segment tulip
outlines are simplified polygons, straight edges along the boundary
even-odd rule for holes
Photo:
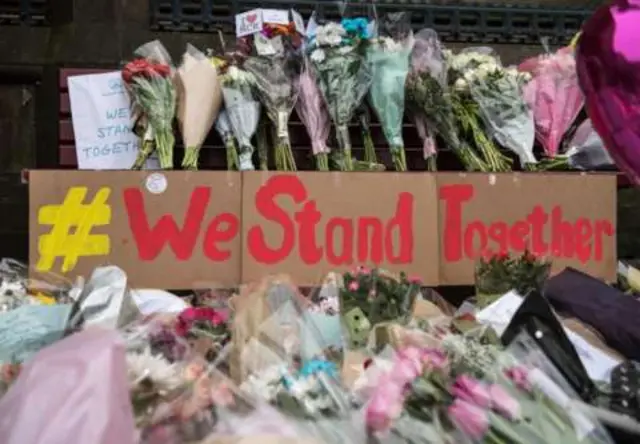
[[[527,370],[523,367],[516,366],[510,368],[505,371],[505,375],[511,380],[518,389],[528,392],[532,391],[532,386],[528,378],[528,374]]]
[[[382,378],[370,400],[366,410],[366,425],[373,431],[378,432],[388,430],[391,425],[392,421],[400,416],[403,410],[404,400],[404,384],[398,384],[398,382],[390,378]]]
[[[460,399],[456,399],[448,409],[448,413],[455,425],[466,435],[473,440],[480,442],[489,429],[489,421],[485,412],[480,408],[470,403],[464,401]]]
[[[451,389],[451,394],[457,398],[483,408],[489,408],[491,405],[491,398],[489,392],[483,384],[476,380],[463,374],[457,378]]]
[[[521,418],[521,411],[519,403],[502,387],[496,384],[492,384],[488,389],[491,400],[491,408],[498,413],[510,420],[516,420]]]

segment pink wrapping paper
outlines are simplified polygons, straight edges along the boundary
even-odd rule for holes
[[[135,444],[137,440],[129,395],[124,347],[115,331],[92,329],[71,336],[41,351],[24,366],[20,375],[15,383],[0,401],[0,443],[5,444]]]

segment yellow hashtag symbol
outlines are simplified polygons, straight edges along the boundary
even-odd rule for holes
[[[62,273],[70,272],[76,265],[80,257],[109,255],[110,251],[110,240],[109,235],[103,235],[91,234],[94,227],[108,225],[111,221],[111,207],[106,203],[110,195],[111,190],[105,187],[100,189],[93,200],[88,204],[83,203],[88,191],[87,187],[73,187],[68,192],[62,205],[47,205],[40,208],[38,214],[38,224],[52,226],[51,231],[47,234],[40,236],[38,244],[39,259],[36,267],[38,271],[51,271],[58,257],[63,258]]]

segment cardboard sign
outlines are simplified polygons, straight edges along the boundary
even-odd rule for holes
[[[157,173],[125,171],[107,172],[55,171],[32,171],[29,176],[30,208],[30,262],[35,269],[73,276],[89,277],[95,266],[111,264],[118,265],[127,273],[130,284],[135,288],[190,288],[193,282],[205,283],[211,287],[232,286],[240,281],[241,244],[240,239],[241,178],[239,173],[221,172],[190,173],[181,171]],[[164,176],[164,181],[158,178],[159,173]],[[145,180],[153,175],[154,181]]]
[[[68,77],[68,84],[72,121],[79,169],[99,170],[130,169],[137,157],[139,139],[131,130],[130,100],[123,85],[120,71]],[[147,169],[159,168],[157,157],[147,162]]]
[[[475,263],[481,256],[528,250],[554,260],[554,271],[569,265],[600,278],[614,279],[616,271],[616,175],[586,174],[348,173],[303,172],[298,174],[254,172],[130,172],[34,171],[30,173],[30,261],[36,270],[87,277],[95,266],[113,263],[125,269],[133,286],[173,289],[232,286],[257,280],[268,274],[289,273],[298,285],[318,285],[331,270],[341,272],[359,265],[376,266],[417,276],[427,285],[473,285]]]

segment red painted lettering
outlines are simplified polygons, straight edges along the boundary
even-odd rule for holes
[[[157,258],[167,242],[178,260],[187,260],[191,258],[200,232],[211,195],[211,189],[207,187],[196,187],[190,197],[182,228],[179,228],[171,214],[162,215],[152,229],[148,219],[142,192],[136,188],[128,188],[123,191],[123,198],[127,213],[130,228],[138,250],[138,257],[144,261],[151,261]],[[208,225],[205,234],[203,249],[205,256],[214,261],[227,261],[232,253],[228,250],[220,249],[219,244],[231,241],[239,232],[239,219],[231,213],[223,213],[216,216]]]
[[[443,237],[443,249],[444,259],[449,262],[455,262],[467,259],[475,260],[480,257],[511,252],[521,253],[528,250],[537,255],[568,259],[575,259],[583,263],[593,260],[602,261],[604,238],[614,236],[615,231],[611,222],[604,220],[592,220],[582,217],[572,221],[566,219],[561,207],[555,206],[546,211],[542,205],[534,205],[531,212],[521,219],[510,224],[500,220],[488,222],[477,220],[471,220],[465,223],[464,214],[465,205],[474,198],[474,187],[469,184],[460,184],[440,187],[439,198],[444,203]]]
[[[305,265],[314,265],[323,260],[336,267],[343,267],[357,263],[371,262],[375,264],[389,263],[396,264],[410,264],[413,260],[413,209],[414,199],[412,193],[400,193],[395,212],[387,222],[371,215],[354,218],[336,217],[324,217],[314,201],[310,199],[302,181],[295,175],[278,175],[270,178],[256,194],[255,203],[257,211],[261,217],[277,226],[277,230],[282,233],[282,240],[278,246],[268,246],[266,241],[267,235],[261,222],[249,228],[247,235],[247,251],[257,262],[267,265],[273,265],[289,257],[297,246],[299,258]],[[288,197],[299,209],[293,212],[293,217],[283,208],[279,198]],[[323,238],[317,238],[320,232]]]

